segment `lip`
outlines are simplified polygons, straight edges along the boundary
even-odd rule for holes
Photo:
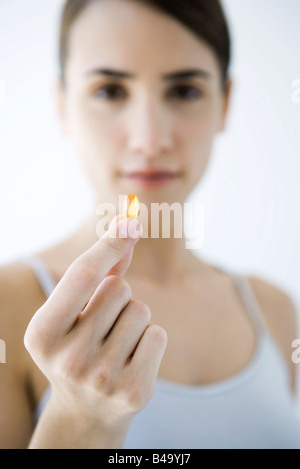
[[[165,169],[153,169],[149,170],[136,171],[127,173],[122,173],[121,177],[129,180],[132,182],[136,183],[141,186],[148,187],[158,187],[166,185],[177,179],[181,176],[181,173],[179,172],[170,171]]]

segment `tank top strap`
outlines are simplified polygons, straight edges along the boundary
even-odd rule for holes
[[[257,299],[252,287],[246,275],[243,274],[233,269],[224,266],[219,264],[213,264],[214,269],[225,274],[230,275],[233,280],[236,289],[238,294],[246,309],[249,317],[257,334],[260,339],[269,335],[269,329],[260,306]]]
[[[262,311],[252,287],[248,279],[245,275],[241,274],[233,273],[232,275],[235,285],[242,300],[246,308],[250,318],[257,333],[261,336],[265,335],[268,331],[268,327],[266,322]]]
[[[37,279],[39,282],[44,293],[47,298],[50,296],[57,284],[52,275],[48,269],[42,261],[38,258],[34,256],[27,256],[19,259],[19,261],[28,265],[32,268],[35,274]]]

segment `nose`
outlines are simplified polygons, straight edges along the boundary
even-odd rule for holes
[[[164,111],[160,106],[149,99],[148,101],[139,105],[138,108],[134,113],[129,131],[130,151],[132,154],[139,155],[149,158],[157,158],[160,156],[171,152],[173,147],[172,139],[170,133],[170,125],[169,120]]]

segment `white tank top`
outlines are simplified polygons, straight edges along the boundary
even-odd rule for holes
[[[268,330],[251,286],[246,277],[235,274],[231,274],[241,298],[244,303],[257,334],[257,346],[252,359],[242,371],[232,377],[216,383],[207,385],[186,385],[158,378],[154,394],[150,402],[134,419],[123,446],[124,449],[195,449],[300,449],[300,421],[295,403],[290,390],[290,379],[287,364]],[[27,257],[20,260],[32,267],[47,297],[51,294],[56,285],[45,265],[37,257]],[[49,398],[51,391],[48,387],[36,410],[35,419],[39,418]]]

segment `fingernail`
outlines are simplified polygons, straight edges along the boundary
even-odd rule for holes
[[[126,219],[122,219],[119,224],[119,234],[121,238],[125,238],[138,239],[141,235],[141,226],[140,222],[136,219],[130,218],[131,219],[127,218]]]

